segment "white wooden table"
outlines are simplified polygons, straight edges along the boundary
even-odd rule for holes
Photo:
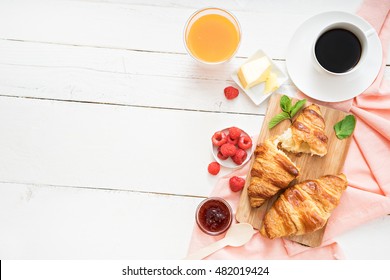
[[[323,11],[338,10],[355,13],[362,0],[292,1],[191,1],[147,0],[11,1],[0,0],[0,259],[181,259],[186,253],[194,224],[194,211],[199,202],[209,195],[217,179],[207,174],[207,165],[211,161],[210,138],[214,131],[232,125],[240,127],[251,134],[259,133],[266,106],[257,107],[243,94],[233,101],[226,100],[222,92],[225,87],[233,84],[229,73],[260,47],[264,50],[285,70],[285,55],[289,40],[298,26],[308,18]],[[237,57],[226,65],[204,68],[186,54],[182,38],[185,21],[196,9],[212,5],[233,11],[241,23],[243,37]],[[336,238],[349,259],[390,259],[390,217],[386,216]],[[297,89],[288,81],[279,91],[293,95]],[[230,170],[223,169],[220,174],[226,174]]]

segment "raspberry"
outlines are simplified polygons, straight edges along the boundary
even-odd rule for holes
[[[246,151],[241,149],[237,149],[236,154],[233,156],[232,157],[233,162],[234,162],[238,165],[240,165],[244,162],[247,157],[247,153]]]
[[[233,192],[237,192],[243,189],[245,185],[245,180],[243,178],[236,176],[234,176],[229,179],[229,184],[230,188]]]
[[[233,139],[232,139],[230,134],[228,135],[227,136],[227,143],[234,144],[232,145],[237,145],[239,140],[239,138]]]
[[[228,159],[229,156],[225,156],[221,153],[220,149],[222,148],[220,146],[218,149],[217,157],[222,160],[224,160]]]
[[[230,127],[229,130],[229,136],[233,139],[238,139],[240,136],[242,131],[240,131],[242,130],[236,127]]]
[[[217,162],[211,162],[208,166],[208,172],[213,175],[217,175],[219,173],[220,169],[220,164]]]
[[[230,100],[236,98],[238,96],[239,92],[237,88],[231,86],[224,88],[224,94],[226,98]]]
[[[234,156],[237,150],[236,146],[232,144],[228,143],[222,145],[220,150],[223,155],[226,156]]]
[[[251,138],[247,135],[244,135],[239,138],[239,140],[238,145],[240,149],[246,150],[252,147],[252,142]]]
[[[227,138],[225,133],[221,131],[217,131],[217,133],[216,131],[212,137],[212,143],[217,146],[220,146],[226,143],[227,142]]]

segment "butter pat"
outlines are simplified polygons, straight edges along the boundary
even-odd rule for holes
[[[247,89],[266,81],[270,73],[271,63],[266,56],[250,61],[242,65],[238,71],[237,75],[244,89]]]
[[[264,94],[267,94],[276,90],[279,86],[278,82],[277,81],[277,76],[274,72],[270,72],[269,76],[268,77],[265,82],[265,87]]]

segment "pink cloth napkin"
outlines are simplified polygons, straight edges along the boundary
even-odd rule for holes
[[[310,248],[285,239],[279,239],[271,240],[264,238],[257,232],[245,246],[239,248],[227,247],[211,255],[206,259],[340,259],[345,258],[340,247],[332,239],[342,233],[366,222],[390,213],[390,174],[389,170],[390,162],[390,82],[383,79],[387,56],[387,49],[390,38],[390,1],[376,0],[365,0],[357,14],[364,18],[377,30],[383,46],[383,62],[382,67],[374,83],[363,93],[354,99],[338,103],[327,103],[323,105],[351,112],[357,117],[357,123],[348,155],[344,167],[344,173],[348,176],[349,186],[342,196],[340,203],[329,219],[321,246],[317,248]],[[220,179],[210,195],[224,198],[231,204],[233,209],[237,208],[240,194],[231,192],[227,182],[231,176],[241,176],[245,178],[249,168],[249,164]],[[195,224],[189,252],[193,252],[223,237],[213,237],[203,234]]]

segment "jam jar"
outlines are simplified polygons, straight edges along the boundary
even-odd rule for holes
[[[203,200],[199,205],[196,212],[196,221],[200,229],[204,232],[210,235],[217,235],[221,234],[227,230],[230,226],[232,222],[233,217],[232,210],[230,206],[224,199],[216,197],[210,197],[210,198]]]

